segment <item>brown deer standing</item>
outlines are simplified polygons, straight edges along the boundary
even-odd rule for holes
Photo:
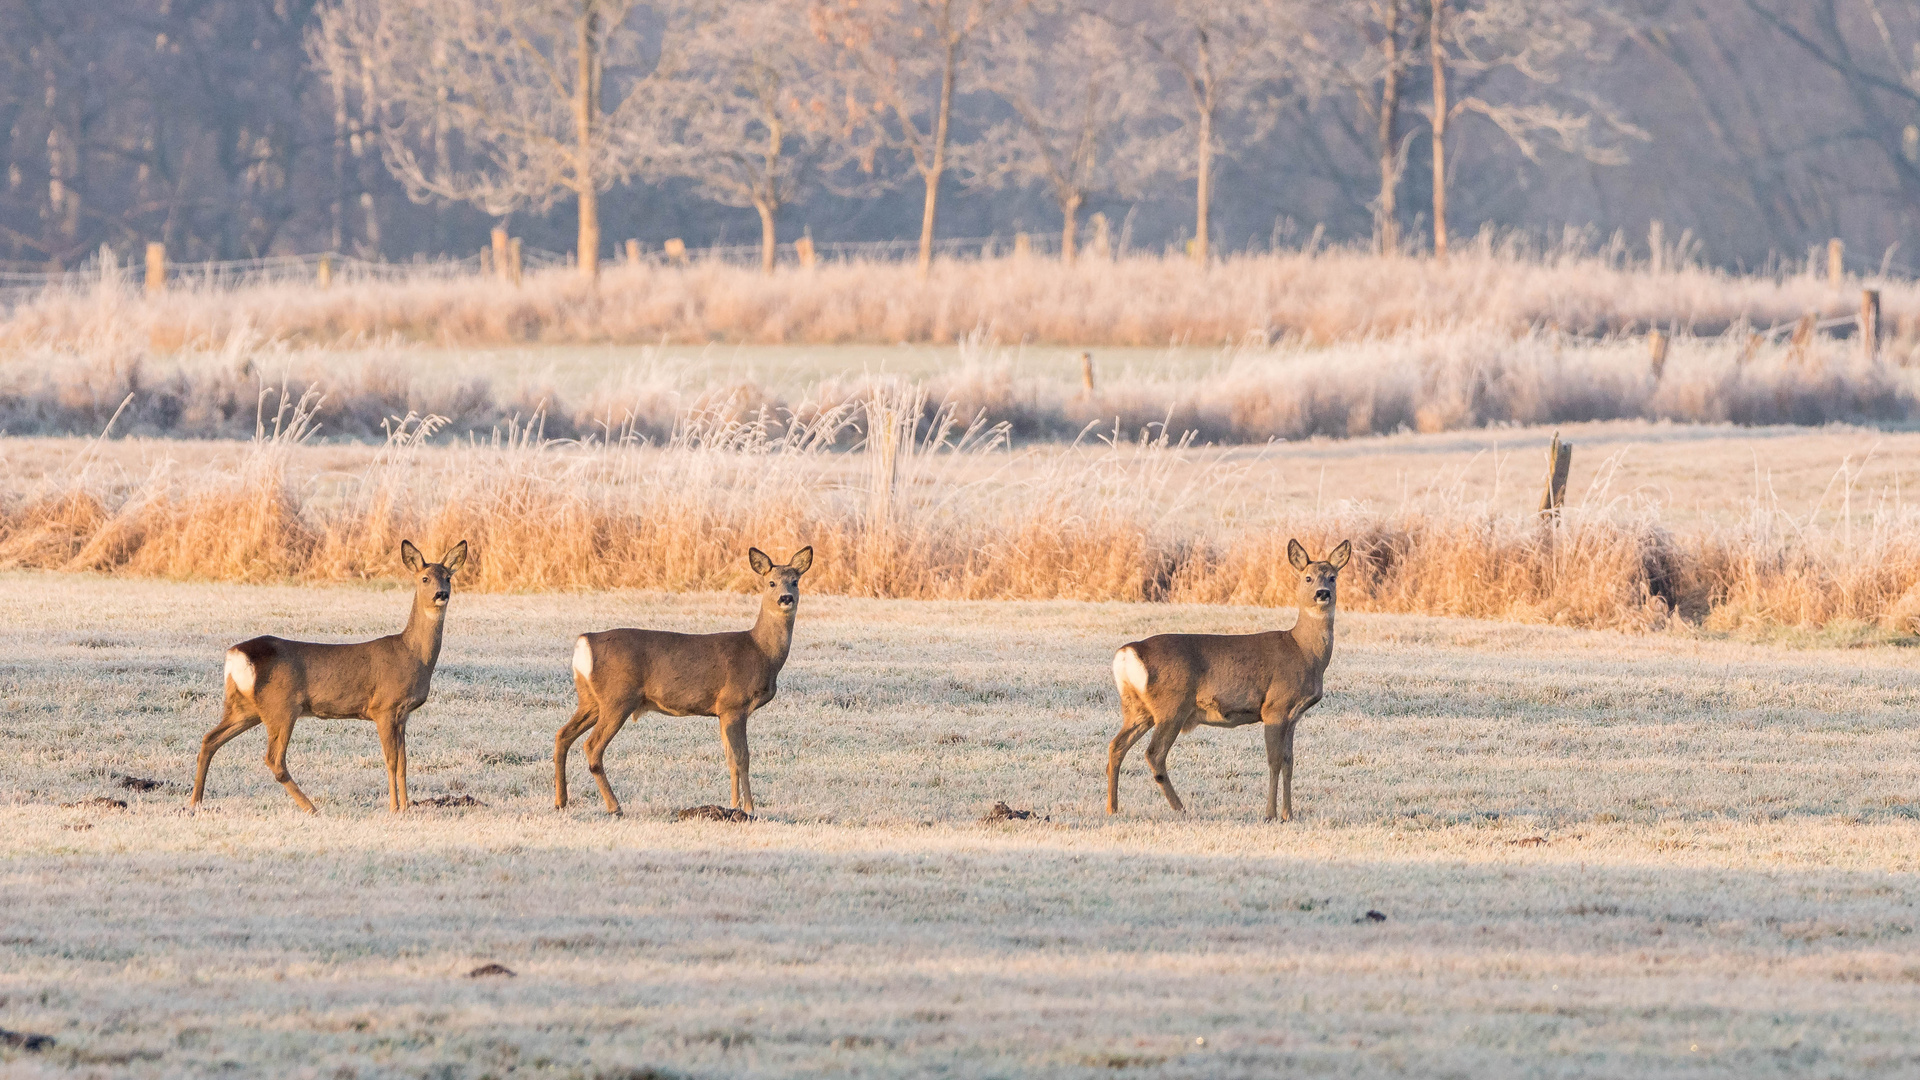
[[[670,716],[718,717],[732,780],[732,806],[753,813],[746,725],[749,716],[776,696],[778,676],[789,654],[798,600],[798,582],[814,560],[811,546],[796,553],[787,566],[776,566],[759,548],[749,549],[749,565],[761,579],[762,604],[755,625],[748,631],[698,635],[639,629],[616,629],[579,636],[572,661],[579,706],[570,720],[555,733],[555,808],[567,806],[566,758],[572,745],[591,726],[584,754],[610,815],[619,815],[622,809],[605,775],[602,759],[608,744],[631,716],[650,711]]]
[[[1107,811],[1117,813],[1119,770],[1132,744],[1151,727],[1154,733],[1146,752],[1153,776],[1175,812],[1185,809],[1167,776],[1166,757],[1178,735],[1199,725],[1236,727],[1257,722],[1263,723],[1270,777],[1265,819],[1279,818],[1290,822],[1294,734],[1300,717],[1322,698],[1323,676],[1332,653],[1337,573],[1349,562],[1350,544],[1344,541],[1323,561],[1313,562],[1299,542],[1289,540],[1288,560],[1299,575],[1296,624],[1289,630],[1243,635],[1168,634],[1122,646],[1115,655],[1113,669],[1122,704],[1123,726],[1109,744]]]
[[[295,720],[309,716],[327,719],[359,718],[376,723],[388,774],[390,809],[397,812],[407,809],[405,728],[409,715],[426,701],[440,650],[452,575],[465,561],[468,547],[464,541],[451,548],[438,563],[428,565],[411,541],[402,541],[402,562],[417,578],[410,618],[402,633],[352,644],[311,643],[262,635],[234,646],[226,654],[223,717],[203,738],[189,810],[201,804],[210,760],[222,744],[263,722],[268,730],[266,766],[302,810],[315,813],[314,806],[292,779],[284,763]]]

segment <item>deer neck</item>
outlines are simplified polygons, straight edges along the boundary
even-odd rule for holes
[[[1333,644],[1334,610],[1331,606],[1324,612],[1315,611],[1312,607],[1302,604],[1296,623],[1290,632],[1303,654],[1318,670],[1324,670],[1330,660]]]
[[[436,607],[425,596],[416,596],[407,624],[401,635],[402,642],[408,653],[418,661],[423,668],[431,669],[436,665],[442,642],[446,608],[444,606]]]
[[[775,603],[763,603],[756,621],[749,634],[761,651],[776,665],[783,664],[789,653],[797,608],[792,612],[781,612]]]

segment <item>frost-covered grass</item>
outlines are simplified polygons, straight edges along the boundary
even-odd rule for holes
[[[1172,605],[919,602],[806,597],[781,696],[751,722],[760,823],[671,824],[671,809],[725,799],[725,773],[712,721],[647,717],[628,724],[607,757],[630,816],[607,821],[589,789],[563,814],[550,809],[550,737],[571,706],[567,656],[573,632],[623,623],[703,630],[745,625],[751,601],[732,595],[455,595],[435,696],[410,727],[414,795],[471,794],[487,806],[389,815],[370,724],[303,721],[288,761],[322,813],[300,816],[260,763],[261,735],[242,736],[215,759],[206,811],[180,815],[198,736],[214,720],[222,647],[254,632],[361,637],[397,627],[407,600],[397,589],[170,584],[76,575],[0,576],[0,816],[0,1028],[55,1035],[51,1051],[0,1050],[6,1075],[568,1076],[951,1075],[1859,1076],[1920,1068],[1918,759],[1910,752],[1920,677],[1904,650],[1791,651],[1663,634],[1642,636],[1389,615],[1343,615],[1325,699],[1301,726],[1296,824],[1257,821],[1265,774],[1256,731],[1199,731],[1180,740],[1170,771],[1194,813],[1176,820],[1134,759],[1115,820],[1100,812],[1105,744],[1118,720],[1106,662],[1114,646],[1158,629],[1240,630],[1287,624],[1288,612]],[[1047,821],[979,824],[996,799],[1046,814]],[[167,781],[148,794],[117,787],[114,773]],[[62,806],[98,796],[126,799],[127,810]],[[488,962],[518,977],[465,978]]]

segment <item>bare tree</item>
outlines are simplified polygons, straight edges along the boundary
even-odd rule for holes
[[[904,151],[926,187],[917,267],[923,277],[930,268],[940,185],[949,164],[955,101],[976,58],[972,55],[993,25],[1025,0],[813,0],[814,28],[837,48],[837,67],[856,118],[864,117],[864,144],[855,148],[869,163],[881,148]]]
[[[1151,120],[1158,112],[1156,86],[1137,76],[1138,42],[1110,21],[1080,9],[1067,0],[1053,0],[1001,25],[984,67],[984,78],[1014,114],[992,127],[958,156],[971,186],[991,189],[1010,184],[1042,184],[1049,189],[1062,213],[1061,254],[1067,264],[1076,258],[1078,216],[1089,196],[1108,192],[1137,193],[1147,178],[1162,170],[1170,141],[1151,130]]]
[[[832,167],[826,157],[837,150],[842,115],[831,89],[831,54],[810,29],[805,9],[791,0],[682,0],[663,48],[660,94],[666,129],[656,150],[659,172],[693,179],[700,196],[726,205],[757,210],[762,224],[762,265],[768,274],[775,268],[778,212],[801,194],[816,169]]]
[[[1451,120],[1472,114],[1486,119],[1530,160],[1538,160],[1540,151],[1549,146],[1597,164],[1622,164],[1628,159],[1619,138],[1646,138],[1643,131],[1610,111],[1595,96],[1554,95],[1564,66],[1588,54],[1595,37],[1593,15],[1602,10],[1607,0],[1456,0],[1428,0],[1427,35],[1433,100],[1429,115],[1432,139],[1435,257],[1445,260],[1448,247],[1447,192],[1448,185],[1447,140]],[[1450,73],[1467,77],[1460,94],[1450,94]]]
[[[474,203],[492,214],[548,209],[566,192],[578,202],[578,266],[588,281],[597,277],[600,242],[598,194],[635,172],[648,142],[622,133],[642,122],[651,65],[636,16],[637,0],[341,0],[323,14],[309,47],[318,65],[363,86],[362,112],[377,125],[386,164],[416,201],[434,197]]]
[[[1377,193],[1371,204],[1375,249],[1383,254],[1399,250],[1398,193],[1415,130],[1402,130],[1403,93],[1411,73],[1420,67],[1418,46],[1422,27],[1415,0],[1338,0],[1318,8],[1313,26],[1301,42],[1316,60],[1311,85],[1323,85],[1351,95],[1363,130],[1349,133],[1370,140],[1378,175]]]
[[[1191,164],[1196,183],[1195,258],[1203,263],[1209,258],[1214,158],[1221,152],[1220,127],[1225,117],[1245,106],[1257,89],[1284,72],[1285,43],[1294,39],[1289,0],[1155,0],[1135,17],[1132,24],[1146,46],[1178,82],[1187,106],[1185,117],[1193,147]]]

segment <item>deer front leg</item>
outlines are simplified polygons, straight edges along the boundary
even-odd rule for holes
[[[401,748],[404,738],[400,720],[393,716],[384,716],[375,720],[389,782],[389,807],[391,812],[399,812],[402,808],[402,783],[400,779],[401,757]]]
[[[595,723],[595,709],[587,702],[581,701],[571,719],[558,730],[555,737],[554,765],[555,771],[555,809],[564,809],[568,802],[568,793],[566,775],[566,758],[574,742]]]
[[[1155,780],[1175,812],[1184,813],[1185,808],[1168,777],[1166,769],[1166,757],[1180,732],[1182,716],[1162,718],[1157,722],[1146,753]]]
[[[749,713],[743,710],[722,715],[720,722],[732,783],[732,805],[752,815],[754,808],[750,782],[750,756],[746,726]]]
[[[1270,777],[1264,820],[1275,821],[1283,773],[1287,779],[1287,820],[1291,819],[1290,792],[1291,764],[1290,729],[1284,721],[1279,723],[1263,723],[1263,731]]]
[[[396,790],[395,801],[400,812],[410,809],[410,801],[407,788],[407,761],[406,728],[411,713],[401,713],[395,724],[396,735],[397,763],[395,770]]]
[[[268,730],[268,742],[266,754],[266,764],[274,778],[280,782],[300,809],[311,814],[316,812],[315,807],[293,780],[285,765],[286,754],[294,724],[294,718],[289,716],[265,719]]]

